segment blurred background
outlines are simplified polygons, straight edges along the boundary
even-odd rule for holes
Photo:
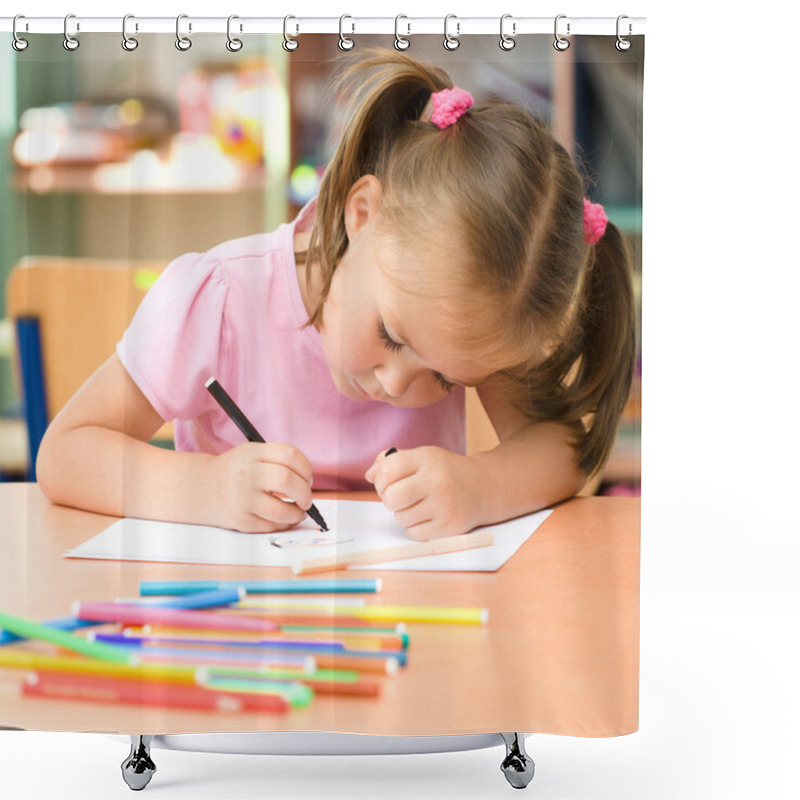
[[[228,239],[274,229],[314,196],[343,122],[331,96],[329,82],[333,66],[371,44],[392,48],[393,36],[357,36],[355,53],[341,53],[335,35],[303,35],[300,48],[290,54],[283,50],[280,36],[248,36],[240,53],[227,52],[223,37],[197,37],[189,51],[177,53],[172,34],[148,35],[134,52],[122,52],[117,34],[91,34],[75,52],[65,52],[60,36],[31,36],[31,46],[23,54],[3,46],[0,111],[0,309],[8,309],[7,286],[14,265],[32,257],[136,265],[136,288],[145,292],[162,266],[186,251],[202,251]],[[496,36],[472,36],[456,52],[445,52],[439,36],[417,36],[409,55],[439,64],[479,101],[499,98],[518,103],[549,124],[586,172],[589,197],[604,204],[609,216],[628,236],[635,262],[637,300],[641,308],[642,97],[643,47],[621,54],[608,37],[577,37],[566,52],[555,52],[550,36],[520,38],[512,51],[500,51]],[[6,310],[0,329],[0,473],[4,480],[31,479],[31,447],[26,421],[33,413],[21,387],[19,334]],[[590,492],[638,494],[640,483],[641,356],[634,385],[613,457]],[[63,399],[52,399],[43,414],[52,419]],[[68,348],[57,356],[63,363],[71,360]],[[75,305],[74,320],[88,313]]]

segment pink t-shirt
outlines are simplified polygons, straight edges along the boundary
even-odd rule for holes
[[[215,376],[266,440],[288,442],[299,448],[313,464],[315,490],[350,490],[370,488],[363,475],[382,449],[437,445],[462,454],[465,449],[465,417],[463,389],[458,389],[435,404],[417,409],[402,409],[378,402],[352,400],[339,393],[332,380],[316,329],[304,326],[307,316],[301,296],[293,248],[293,230],[309,230],[313,224],[313,200],[292,223],[281,225],[275,232],[242,238],[219,245],[204,254],[187,253],[171,263],[148,292],[116,350],[128,373],[163,419],[174,422],[176,449],[218,454],[244,441],[244,437],[203,386],[209,378]]]

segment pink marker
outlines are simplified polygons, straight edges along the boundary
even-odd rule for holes
[[[73,613],[78,619],[97,622],[121,623],[127,625],[159,625],[163,626],[198,629],[263,633],[276,631],[280,628],[276,622],[259,618],[202,611],[173,609],[148,606],[138,606],[109,603],[86,603],[76,602],[73,606]]]

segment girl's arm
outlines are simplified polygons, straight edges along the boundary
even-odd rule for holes
[[[565,426],[555,423],[533,423],[521,412],[508,402],[493,384],[478,387],[478,394],[500,440],[499,446],[472,457],[491,492],[487,493],[486,504],[481,516],[494,521],[536,511],[573,496],[581,489],[585,480],[578,467],[575,451],[570,442],[572,431]]]
[[[437,447],[423,447],[400,451],[388,457],[380,456],[367,474],[384,502],[412,539],[422,540],[465,532],[475,527],[502,521],[539,510],[576,494],[585,481],[578,468],[568,428],[552,423],[534,424],[505,400],[492,385],[478,388],[479,395],[501,442],[493,449],[470,456],[462,456]]]
[[[111,515],[217,525],[247,531],[281,530],[302,520],[311,502],[311,466],[302,454],[290,445],[245,443],[218,456],[200,453],[174,452],[147,443],[164,422],[114,354],[98,369],[52,421],[41,443],[36,465],[39,486],[51,501]],[[292,505],[277,498],[272,492],[283,492],[298,504]]]

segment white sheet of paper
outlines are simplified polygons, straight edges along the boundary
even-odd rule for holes
[[[308,519],[293,530],[277,534],[250,534],[209,526],[169,523],[131,518],[121,519],[88,541],[64,553],[66,557],[98,559],[279,567],[289,567],[301,560],[346,554],[410,544],[407,535],[381,503],[343,500],[318,500],[315,504],[331,528],[330,534],[321,534],[312,520]],[[494,545],[460,552],[389,562],[362,568],[375,569],[421,571],[497,571],[550,514],[548,509],[537,513],[488,527],[494,533]],[[273,540],[284,543],[280,549],[272,545]],[[326,537],[330,538],[331,544],[322,544]]]

